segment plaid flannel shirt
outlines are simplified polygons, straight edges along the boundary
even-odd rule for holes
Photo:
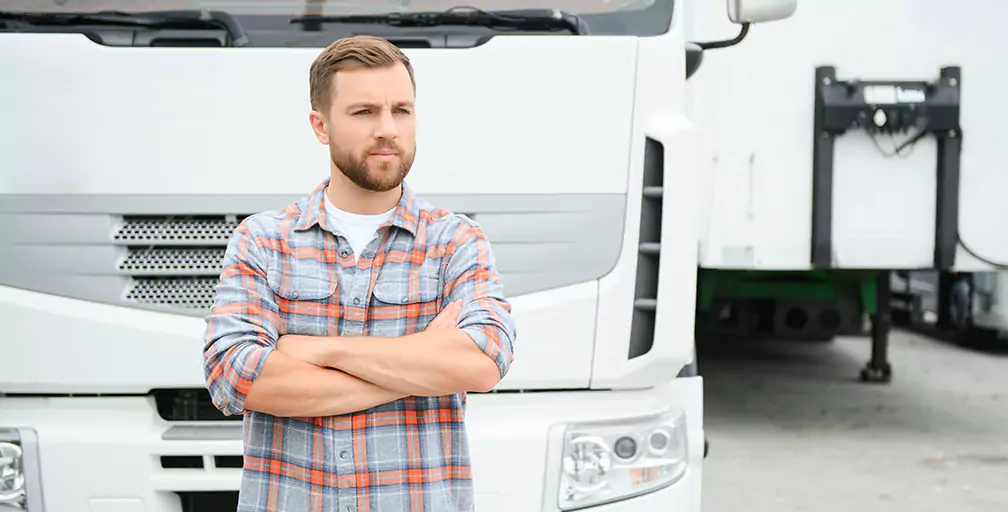
[[[228,244],[213,309],[207,319],[204,357],[207,386],[215,406],[227,415],[244,414],[244,465],[238,511],[469,511],[474,509],[469,448],[465,425],[466,395],[409,397],[352,414],[320,418],[280,418],[243,408],[246,394],[281,334],[396,337],[420,331],[450,302],[461,298],[465,305],[458,325],[496,363],[503,377],[511,364],[516,330],[494,265],[490,244],[479,226],[470,219],[423,203],[404,182],[402,197],[390,222],[383,224],[356,264],[349,245],[326,214],[323,197],[328,178],[309,195],[279,211],[255,214],[242,222]]]

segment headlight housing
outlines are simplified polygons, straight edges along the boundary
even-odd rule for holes
[[[689,456],[685,415],[681,410],[673,409],[659,415],[615,421],[572,424],[565,430],[558,501],[560,510],[571,510],[621,500],[655,491],[677,482],[686,472]]]
[[[18,508],[23,508],[25,499],[25,480],[23,466],[23,454],[19,445],[9,442],[0,442],[0,505],[9,505]]]
[[[0,512],[14,511],[43,512],[42,504],[40,474],[38,470],[38,450],[37,437],[33,429],[0,428]]]

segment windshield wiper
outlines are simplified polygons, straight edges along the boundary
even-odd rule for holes
[[[229,33],[233,46],[248,46],[249,40],[240,26],[229,13],[218,11],[194,10],[179,10],[177,11],[156,11],[137,13],[118,11],[80,12],[22,12],[0,11],[0,23],[7,21],[20,22],[38,26],[46,25],[51,26],[100,25],[165,29],[204,29],[223,28]]]
[[[381,24],[404,27],[430,27],[452,25],[480,26],[494,28],[507,28],[519,30],[544,31],[567,30],[576,35],[584,35],[588,33],[588,27],[578,16],[556,9],[501,10],[489,11],[467,7],[455,7],[444,11],[391,12],[382,14],[330,15],[309,14],[289,20],[291,24],[304,24],[306,30],[319,30],[322,23],[342,23]]]

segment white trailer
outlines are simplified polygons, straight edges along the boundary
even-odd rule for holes
[[[802,3],[793,16],[749,35],[737,47],[710,54],[687,86],[687,108],[698,132],[699,251],[698,322],[701,334],[788,337],[824,340],[839,335],[871,336],[873,343],[861,376],[869,382],[888,382],[894,374],[886,351],[891,304],[906,302],[897,274],[931,272],[962,276],[999,271],[1008,261],[1008,203],[1002,199],[1008,186],[1001,122],[1008,114],[1002,91],[1008,77],[999,23],[1008,16],[1008,3],[973,0],[952,3],[936,0],[824,0]],[[730,31],[711,5],[693,11],[692,40]],[[997,322],[985,305],[992,301],[972,300],[976,321]],[[941,296],[954,294],[950,286]],[[997,298],[988,286],[986,295]]]
[[[136,9],[134,2],[5,2],[4,9],[49,10],[49,15],[0,14],[0,230],[0,354],[0,501],[8,511],[179,512],[234,509],[242,464],[242,423],[222,416],[208,401],[202,369],[202,338],[226,243],[237,224],[251,213],[280,207],[309,192],[327,174],[328,153],[312,139],[308,124],[308,68],[320,49],[338,37],[365,32],[387,37],[404,48],[415,64],[421,124],[418,156],[409,181],[420,196],[479,221],[490,237],[519,329],[516,362],[494,392],[469,396],[468,417],[478,510],[700,510],[704,446],[702,380],[691,371],[697,262],[696,133],[687,110],[686,80],[701,52],[686,39],[697,0],[514,2],[474,2],[484,9],[524,7],[541,10],[474,17],[511,26],[517,17],[537,17],[518,28],[427,24],[398,18],[371,23],[319,19],[322,14],[448,8],[448,2],[361,3],[283,2],[162,0],[147,9],[204,8],[207,12],[92,14],[97,9]],[[730,0],[727,9],[736,23],[784,18],[794,11],[794,0]],[[575,12],[583,23],[574,23],[546,8]],[[91,11],[90,16],[60,17],[52,12]]]

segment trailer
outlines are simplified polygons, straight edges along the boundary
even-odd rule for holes
[[[976,327],[1001,325],[1001,274],[992,274],[1008,263],[1007,202],[1000,199],[1008,185],[1000,125],[1008,110],[999,97],[1008,76],[999,63],[1003,46],[997,24],[1008,15],[1008,3],[977,0],[961,2],[919,1],[827,0],[802,4],[794,15],[764,31],[754,31],[736,47],[710,55],[687,85],[689,107],[698,129],[698,195],[701,204],[697,316],[698,338],[718,336],[791,338],[798,342],[824,342],[841,335],[872,339],[860,377],[866,382],[889,382],[894,372],[887,351],[893,316],[902,321],[907,298],[900,276],[942,275],[946,286],[940,296],[943,323],[969,321]],[[694,37],[729,31],[710,6],[695,12]],[[950,316],[946,300],[967,308],[973,316]]]

